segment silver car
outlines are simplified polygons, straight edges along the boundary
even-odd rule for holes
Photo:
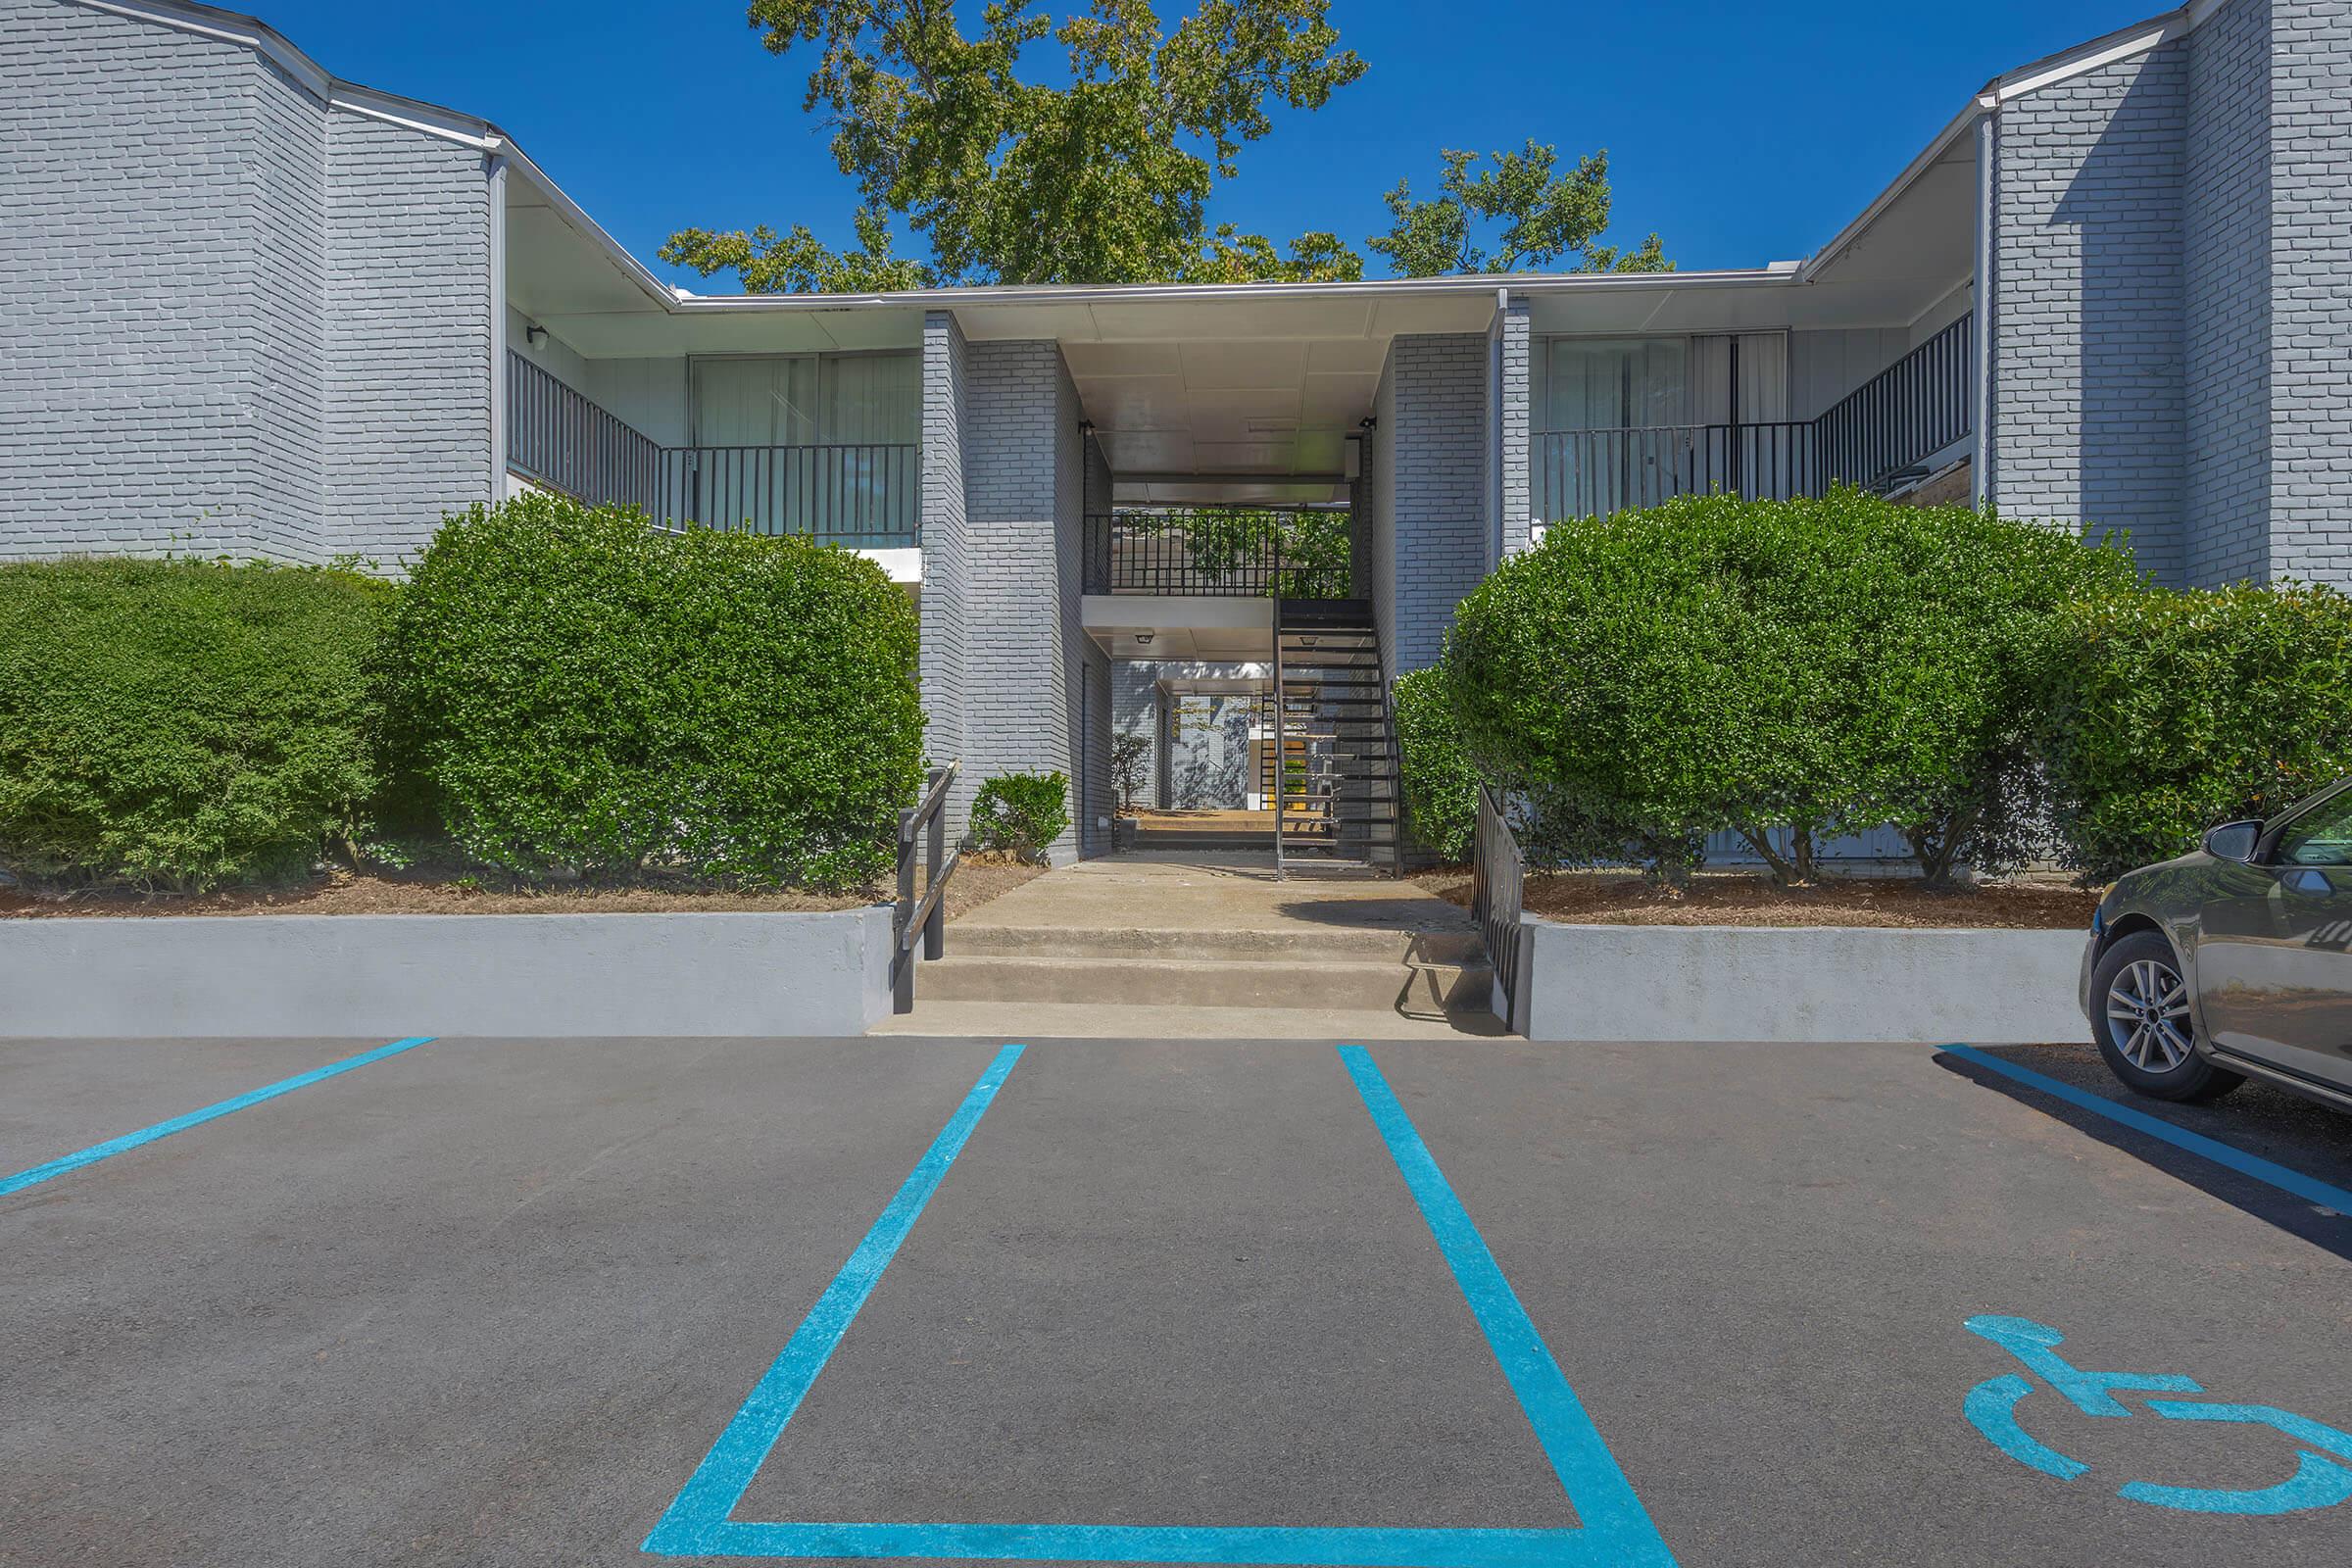
[[[2352,781],[2346,779],[2266,821],[2232,821],[2208,831],[2198,852],[2125,874],[2095,911],[2082,964],[2080,998],[2095,1043],[2116,1077],[2140,1094],[2175,1101],[2213,1101],[2252,1076],[2352,1111]]]

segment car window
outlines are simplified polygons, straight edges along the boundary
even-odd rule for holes
[[[2352,791],[2347,791],[2296,821],[2283,830],[2276,851],[2276,859],[2284,864],[2319,866],[2352,866]]]

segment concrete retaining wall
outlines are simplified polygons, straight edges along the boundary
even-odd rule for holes
[[[2076,995],[2085,932],[1945,929],[1777,928],[1565,925],[1529,916],[1525,923],[1528,1000],[1524,1031],[1534,1040],[2035,1043],[2077,1041],[2087,1036]]]
[[[890,909],[880,906],[849,911],[589,914],[245,916],[7,920],[0,944],[0,1037],[708,1036],[856,1036],[889,1012]]]

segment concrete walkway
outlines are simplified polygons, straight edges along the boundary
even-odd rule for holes
[[[1404,882],[1351,868],[1310,866],[1277,878],[1271,853],[1184,854],[1141,852],[1100,858],[1051,872],[949,924],[946,956],[917,970],[915,1010],[878,1025],[875,1033],[1017,1037],[1112,1038],[1146,1031],[1157,1037],[1222,1038],[1415,1039],[1504,1033],[1489,1010],[1491,979],[1481,937],[1465,910]]]

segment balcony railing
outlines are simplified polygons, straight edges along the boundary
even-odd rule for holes
[[[918,542],[919,448],[911,442],[772,446],[662,447],[514,350],[508,352],[508,459],[510,467],[537,482],[588,502],[635,507],[659,526],[695,525],[809,537],[858,548],[906,548]]]
[[[1541,432],[1533,436],[1531,476],[1537,514],[1547,519],[1605,514],[1685,495],[1722,493],[1766,500],[1820,495],[1838,482],[1885,490],[1918,465],[1971,434],[1973,318],[1964,316],[1813,420],[1684,425]]]
[[[632,505],[654,515],[662,469],[662,448],[519,353],[510,349],[507,360],[507,453],[509,467],[540,483],[594,505]]]
[[[1335,510],[1234,507],[1121,512],[1085,517],[1083,591],[1090,594],[1308,599],[1348,597],[1350,591],[1349,514]]]

